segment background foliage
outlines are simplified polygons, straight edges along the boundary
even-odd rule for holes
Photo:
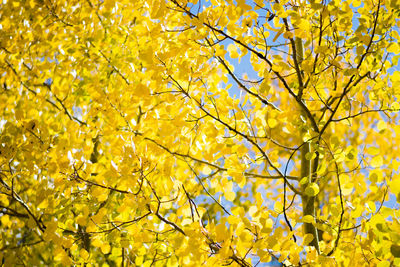
[[[0,5],[0,130],[0,258],[5,266],[77,265],[90,263],[101,266],[171,266],[228,265],[253,266],[275,260],[287,266],[311,265],[332,266],[381,266],[400,265],[400,240],[399,201],[400,195],[398,102],[400,83],[398,64],[399,44],[399,4],[397,0],[249,1],[240,0],[184,1],[44,0],[4,1]]]

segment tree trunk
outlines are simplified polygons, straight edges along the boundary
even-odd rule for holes
[[[310,197],[305,194],[305,189],[312,181],[311,160],[306,159],[306,154],[310,152],[310,144],[308,143],[301,146],[301,175],[300,180],[307,176],[307,183],[302,184],[302,199],[303,217],[307,215],[311,215],[315,220],[315,197]],[[319,254],[319,243],[318,233],[316,228],[314,224],[310,223],[304,223],[304,234],[313,234],[314,238],[311,243],[312,247],[313,245]],[[296,37],[295,39],[296,57],[298,65],[300,66],[303,59],[303,44],[301,39]],[[301,129],[300,134],[300,139],[303,140],[303,137],[306,131],[305,129]],[[304,88],[299,88],[299,95],[301,98],[301,94]],[[303,109],[301,113],[304,118],[307,118]],[[317,165],[312,168],[316,169]],[[298,85],[301,87],[301,84]]]

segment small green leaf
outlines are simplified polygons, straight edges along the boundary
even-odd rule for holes
[[[312,197],[312,196],[316,196],[319,192],[319,186],[315,183],[311,183],[306,187],[305,192],[305,194]]]
[[[317,155],[313,152],[307,152],[305,156],[306,160],[311,160],[315,158],[316,156]]]
[[[301,185],[305,185],[308,181],[308,177],[303,177],[300,181],[300,183]]]

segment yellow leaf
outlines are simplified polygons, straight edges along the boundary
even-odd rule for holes
[[[89,255],[88,251],[82,248],[79,253],[80,257],[86,261],[88,260],[90,255]]]
[[[236,196],[235,192],[234,192],[231,190],[226,190],[224,193],[224,195],[227,201],[234,201],[234,200]]]
[[[240,176],[237,176],[235,180],[240,188],[243,188],[246,183],[246,181],[247,181],[245,176],[241,174]]]
[[[270,218],[268,218],[265,223],[264,226],[264,227],[272,229],[274,223],[272,219]]]
[[[383,175],[382,170],[378,169],[377,169],[370,171],[370,175],[369,178],[371,182],[375,183],[379,182],[379,183],[383,181]]]
[[[334,257],[330,257],[325,255],[319,255],[318,258],[318,266],[331,267],[335,267],[337,266],[337,262],[335,258]],[[325,231],[324,233],[326,233]]]
[[[284,26],[282,26],[282,28],[278,31],[273,40],[274,43],[284,31]]]
[[[256,10],[258,8],[260,8],[264,7],[265,3],[263,0],[257,0],[253,1],[257,4]]]
[[[227,220],[229,224],[233,225],[237,224],[241,221],[239,217],[231,215],[229,216],[228,216]]]
[[[259,89],[262,94],[268,94],[271,88],[270,85],[270,81],[268,79],[264,78],[265,79],[261,82],[260,87]]]
[[[212,169],[207,165],[202,169],[203,174],[206,175],[210,175],[212,173]]]
[[[108,191],[103,189],[104,188],[98,187],[94,187],[91,192],[93,197],[94,197],[98,200],[97,201],[101,202],[105,201],[108,197]]]
[[[306,215],[302,218],[302,222],[307,223],[314,223],[315,221],[313,216],[311,215]]]
[[[256,207],[258,206],[252,206],[248,209],[250,210],[248,211],[250,216],[253,217],[254,217],[254,215],[260,210]]]
[[[352,183],[347,183],[343,185],[341,189],[342,191],[343,196],[347,196],[351,194],[353,192],[354,186]]]
[[[333,237],[328,232],[324,231],[322,236],[323,240],[329,242],[331,240],[332,240]]]
[[[399,111],[400,109],[400,104],[397,102],[393,102],[391,105],[391,109],[393,109],[395,111]]]
[[[73,244],[73,240],[69,239],[66,239],[66,238],[62,240],[62,246],[66,248],[71,248],[71,247]]]
[[[0,219],[1,224],[6,228],[10,227],[12,225],[12,221],[8,218],[11,218],[7,215],[2,215]]]
[[[360,0],[353,0],[352,4],[354,8],[355,8],[361,5],[362,1]]]
[[[107,9],[112,9],[115,5],[115,1],[113,0],[105,0],[104,3],[104,7]]]
[[[278,3],[274,3],[272,6],[272,10],[275,12],[279,12],[279,11],[283,10],[283,6],[282,5]]]
[[[376,210],[376,206],[374,202],[373,201],[369,201],[365,204],[367,209],[367,210],[372,213],[374,213]]]
[[[87,218],[82,215],[79,215],[76,220],[77,223],[82,226],[86,226],[87,224]]]
[[[377,128],[379,132],[381,132],[385,130],[386,128],[387,130],[387,126],[386,122],[385,122],[382,120],[380,120],[377,125]]]
[[[227,49],[231,58],[238,58],[239,56],[238,50],[237,46],[233,44],[229,44]]]
[[[368,147],[366,150],[366,152],[372,156],[378,155],[380,151],[380,148],[379,147],[375,147],[371,146],[372,147]]]
[[[293,33],[289,31],[286,31],[283,35],[283,36],[285,39],[289,39],[293,38]]]
[[[307,152],[305,156],[306,160],[311,160],[315,158],[316,157],[316,153],[312,152]]]
[[[8,206],[9,202],[8,196],[4,194],[0,194],[0,203],[4,206]]]
[[[110,243],[103,243],[101,247],[100,247],[103,254],[108,254],[110,252],[111,248],[109,244]]]
[[[272,118],[268,118],[268,126],[271,128],[273,128],[277,126],[278,122],[276,119]]]
[[[271,218],[260,218],[260,222],[262,226],[262,233],[267,233],[271,232],[273,228],[274,222]]]
[[[315,53],[324,53],[328,50],[328,46],[324,45],[320,46],[317,46],[315,49]]]
[[[143,262],[144,258],[143,256],[139,256],[135,257],[135,263],[137,266],[141,266]]]
[[[215,56],[218,57],[218,56],[220,57],[224,57],[226,52],[226,51],[223,45],[218,45],[217,47],[216,45],[215,52]]]
[[[61,262],[63,266],[72,266],[73,262],[71,258],[67,255],[63,255],[61,259]]]
[[[376,168],[381,167],[383,164],[383,157],[380,155],[377,156],[373,158],[372,157],[371,164],[370,162],[371,167]]]
[[[226,224],[220,224],[215,227],[215,231],[218,241],[221,241],[226,240],[230,238],[230,233],[228,228],[224,225]]]
[[[312,242],[314,238],[313,234],[306,234],[303,239],[303,246],[306,246]]]
[[[319,186],[315,183],[311,183],[306,187],[305,192],[305,194],[309,196],[316,196],[319,192]]]
[[[101,247],[103,243],[99,238],[94,238],[91,243],[94,247]]]
[[[375,266],[380,267],[390,267],[391,265],[389,261],[387,261],[383,260],[385,261],[381,261]]]
[[[165,12],[166,12],[165,1],[155,0],[153,0],[152,3],[151,11],[150,15],[152,19],[158,19],[164,16]]]
[[[274,205],[274,211],[280,213],[281,213],[283,208],[283,204],[279,201],[276,201]]]
[[[391,43],[387,49],[388,52],[391,53],[400,54],[400,47],[398,43]]]
[[[46,226],[46,231],[48,231],[53,233],[57,230],[58,226],[58,222],[56,221],[51,221],[47,223]]]
[[[308,177],[303,177],[300,181],[299,183],[303,185],[307,184],[309,179]]]
[[[400,177],[397,175],[393,177],[392,181],[389,182],[389,185],[390,191],[396,195],[400,193]]]

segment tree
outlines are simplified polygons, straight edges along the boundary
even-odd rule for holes
[[[0,257],[5,266],[26,265],[70,265],[91,263],[106,266],[200,266],[253,266],[275,260],[286,266],[312,265],[329,266],[400,266],[399,173],[399,119],[400,73],[398,69],[400,4],[395,0],[301,1],[218,0],[206,1],[132,1],[96,0],[76,1],[31,0],[27,1],[4,1],[0,6],[1,139],[0,150],[0,218],[1,228]]]

